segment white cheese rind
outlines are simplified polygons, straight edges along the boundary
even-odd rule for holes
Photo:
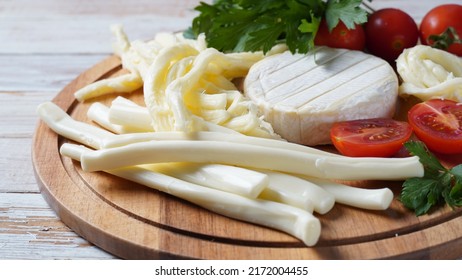
[[[244,92],[259,108],[267,121],[272,124],[274,131],[290,142],[308,145],[330,144],[329,130],[334,122],[347,120],[383,117],[392,117],[395,111],[398,94],[398,78],[392,67],[385,61],[377,57],[358,51],[320,47],[315,52],[305,55],[286,52],[265,58],[251,67],[244,83]]]

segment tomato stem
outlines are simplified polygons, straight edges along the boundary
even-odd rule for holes
[[[455,43],[462,43],[462,41],[458,35],[456,30],[452,27],[448,27],[444,32],[438,35],[430,35],[429,38],[433,42],[432,47],[438,48],[439,49],[446,50],[450,47],[449,46]]]

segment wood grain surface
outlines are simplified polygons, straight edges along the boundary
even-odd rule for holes
[[[327,215],[318,215],[322,224],[321,238],[317,245],[309,248],[298,240],[284,233],[218,215],[171,196],[101,172],[94,173],[82,172],[79,163],[60,156],[58,147],[67,140],[59,137],[41,122],[36,131],[33,143],[33,163],[42,192],[48,202],[66,224],[86,239],[116,256],[132,259],[159,258],[238,259],[436,259],[458,258],[462,256],[462,209],[454,211],[446,208],[418,218],[395,199],[387,211],[367,211],[337,204]],[[87,122],[86,113],[91,101],[80,103],[74,99],[73,94],[78,88],[104,77],[118,74],[120,60],[114,56],[106,59],[84,72],[60,92],[52,101],[65,110],[75,119]],[[402,182],[375,182],[353,182],[352,185],[367,188],[390,187],[398,194]],[[143,97],[140,91],[126,96],[138,102]],[[96,99],[109,105],[114,95]]]
[[[0,154],[0,228],[0,259],[113,259],[118,257],[103,250],[76,234],[72,229],[65,225],[44,199],[35,178],[31,158],[31,149],[37,124],[36,107],[42,102],[52,100],[61,90],[81,73],[112,54],[110,24],[122,23],[130,39],[151,39],[157,32],[182,30],[188,27],[195,14],[192,8],[198,4],[199,0],[134,0],[130,1],[110,0],[43,0],[39,1],[27,0],[0,0]],[[437,5],[447,3],[457,3],[462,4],[462,0],[442,1],[436,0],[405,1],[401,0],[375,0],[370,4],[375,8],[394,7],[401,8],[412,16],[418,23],[428,10]]]

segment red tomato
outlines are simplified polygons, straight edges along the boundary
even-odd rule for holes
[[[427,13],[422,20],[420,27],[420,36],[422,44],[432,45],[434,42],[428,36],[435,35],[440,35],[446,31],[448,27],[453,27],[456,32],[461,39],[462,37],[462,5],[454,4],[444,4],[446,5],[441,5],[434,8]],[[462,43],[455,43],[450,45],[447,51],[462,57]]]
[[[409,139],[412,133],[412,129],[408,123],[384,118],[377,118],[373,119],[355,120],[335,123],[332,128],[330,134],[332,142],[340,153],[347,156],[358,157],[387,157],[392,156],[400,150],[405,142]]]
[[[386,8],[374,12],[369,18],[364,27],[366,36],[366,47],[371,54],[378,56],[389,62],[393,62],[402,52],[406,48],[414,47],[418,43],[419,33],[418,26],[410,15],[401,10],[393,8]]]
[[[334,48],[342,48],[354,50],[363,50],[365,46],[365,36],[363,28],[361,25],[356,25],[355,29],[348,29],[341,20],[336,27],[330,33],[326,21],[322,19],[314,41],[315,45],[321,46],[322,45]]]
[[[446,154],[457,154],[462,153],[462,104],[451,100],[439,99],[432,99],[425,102],[419,103],[413,106],[408,113],[408,119],[410,124],[413,128],[416,136],[425,143],[428,148],[433,151]]]

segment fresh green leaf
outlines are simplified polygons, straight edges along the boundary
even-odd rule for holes
[[[306,19],[302,19],[302,22],[297,29],[304,33],[316,33],[319,27],[320,23],[320,21],[315,18],[314,17],[312,22],[308,22]]]
[[[342,20],[346,23],[355,22],[364,22],[368,19],[362,15],[367,13],[360,8],[357,0],[324,1],[320,0],[263,0],[259,1],[249,0],[219,0],[209,4],[202,2],[195,9],[200,14],[193,19],[191,27],[185,32],[185,36],[196,38],[199,34],[204,33],[208,46],[224,52],[259,51],[268,52],[275,44],[285,43],[292,53],[306,53],[314,48],[314,38],[318,29],[321,19],[326,16],[327,5],[330,5],[329,12],[331,18]]]
[[[462,164],[460,165],[458,165],[454,167],[450,170],[451,174],[453,174],[453,175],[458,177],[462,179]]]
[[[360,24],[367,21],[367,12],[360,7],[362,0],[329,0],[328,2],[325,16],[329,30],[330,32],[341,20],[348,29],[354,29],[356,24]]]
[[[431,174],[435,176],[442,172],[447,172],[446,168],[442,166],[438,159],[429,151],[423,142],[417,141],[407,141],[404,145],[407,150],[413,155],[418,156],[420,161],[423,165],[425,169],[426,175]]]
[[[418,156],[420,161],[424,167],[424,176],[421,178],[409,178],[404,183],[399,199],[407,208],[414,210],[417,216],[428,213],[433,207],[441,205],[445,203],[452,208],[462,206],[462,164],[447,170],[439,161],[427,148],[421,141],[410,141],[403,144],[412,155]]]
[[[284,26],[280,25],[272,26],[268,24],[266,27],[260,28],[248,34],[251,36],[245,41],[247,41],[244,48],[241,51],[247,50],[254,51],[262,50],[266,53],[274,46],[284,31]]]
[[[453,176],[454,184],[450,191],[448,196],[445,199],[447,204],[452,207],[458,207],[462,206],[462,165],[457,165],[450,170],[450,172]]]
[[[193,30],[192,27],[187,28],[183,33],[183,36],[187,39],[195,39],[196,37],[196,35],[195,35]]]
[[[286,30],[286,40],[285,40],[289,50],[293,53],[299,52],[300,53],[306,53],[314,48],[314,38],[315,34],[310,32],[299,32],[298,28],[299,26],[297,22],[292,22],[287,25]]]
[[[433,207],[435,204],[434,194],[436,189],[438,189],[438,181],[434,179],[420,178],[410,178],[404,182],[403,187],[399,200],[408,208],[414,210],[417,216],[427,213],[431,207]]]

